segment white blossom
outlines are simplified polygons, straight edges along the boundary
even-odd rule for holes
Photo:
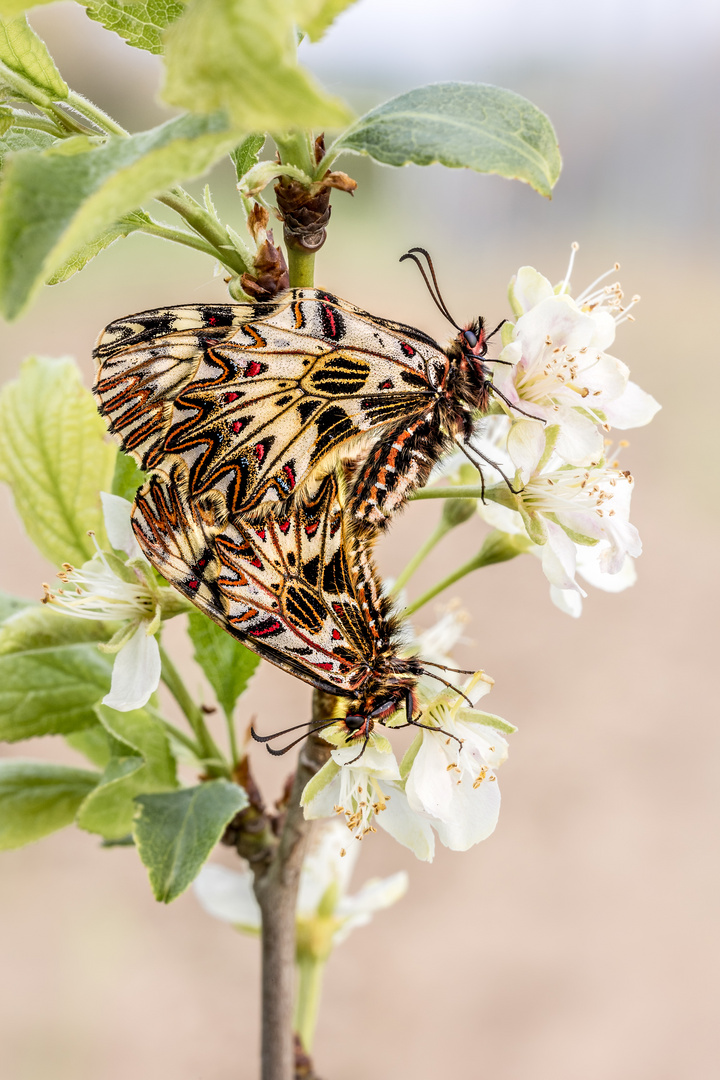
[[[46,584],[44,602],[69,615],[121,624],[109,643],[98,646],[104,651],[115,654],[110,690],[102,703],[120,711],[129,711],[144,706],[158,686],[161,670],[160,654],[156,634],[160,627],[164,598],[154,579],[152,568],[142,554],[132,531],[130,515],[132,507],[128,500],[101,492],[106,530],[115,552],[104,552],[98,546],[94,557],[78,569],[66,563],[58,576],[67,587],[53,592]],[[171,602],[169,606],[177,608],[174,591],[162,590]],[[123,552],[126,557],[124,561],[116,552]]]
[[[512,405],[530,416],[509,410],[513,423],[506,446],[516,469],[533,472],[543,452],[543,424],[560,426],[555,451],[561,462],[584,467],[595,463],[602,457],[603,433],[611,426],[622,429],[646,425],[661,406],[629,379],[629,370],[624,363],[607,352],[614,342],[616,325],[630,317],[629,312],[639,298],[624,308],[620,284],[598,287],[605,274],[574,300],[568,292],[571,265],[565,280],[557,289],[532,267],[521,267],[511,285],[510,298],[519,317],[499,358],[513,366],[496,368],[494,383]]]
[[[406,893],[408,882],[407,874],[401,871],[384,879],[370,879],[356,894],[348,895],[349,884],[360,850],[360,844],[347,845],[347,828],[336,819],[315,825],[310,838],[309,849],[302,866],[296,913],[299,924],[324,921],[329,931],[330,945],[337,945],[346,939],[353,929],[368,924],[376,912],[397,902]],[[210,862],[203,867],[194,885],[195,893],[203,908],[211,915],[249,933],[260,933],[261,915],[252,887],[252,874],[247,866],[239,872]]]

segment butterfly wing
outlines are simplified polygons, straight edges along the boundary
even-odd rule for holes
[[[417,330],[374,317],[320,290],[292,290],[278,300],[252,305],[186,306],[145,313],[111,324],[101,336],[94,354],[98,364],[95,398],[113,433],[144,469],[168,471],[178,457],[187,463],[191,498],[215,489],[225,496],[231,514],[255,509],[306,490],[315,477],[329,471],[338,457],[359,456],[403,420],[415,421],[433,407],[437,388],[446,376],[448,360],[437,344]]]
[[[190,501],[186,466],[179,462],[167,478],[158,474],[137,494],[132,523],[143,552],[164,577],[226,631],[272,663],[329,693],[352,696],[363,682],[381,644],[383,626],[371,623],[363,606],[367,590],[364,572],[355,572],[348,559],[349,544],[335,475],[330,473],[311,493],[305,505],[295,507],[288,516],[271,512],[264,521],[249,525],[239,518],[225,518],[216,493],[210,500]]]

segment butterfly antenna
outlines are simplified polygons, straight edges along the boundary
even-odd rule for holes
[[[502,391],[501,391],[490,382],[488,384],[488,389],[507,404],[513,411],[521,414],[529,418],[540,421],[544,426],[547,421],[543,418],[527,412],[509,400]],[[507,363],[503,361],[492,361],[494,362]]]
[[[284,747],[276,750],[269,745],[265,746],[269,753],[274,756],[282,756],[292,748],[304,739],[315,732],[321,731],[324,729],[337,723],[337,719],[333,719],[312,727],[292,742]],[[307,724],[300,724],[288,729],[277,732],[269,736],[257,736],[251,727],[252,737],[257,741],[267,744],[272,740],[306,725]]]
[[[440,682],[446,686],[452,689],[460,696],[462,696],[472,709],[473,703],[463,691],[450,682],[438,675],[427,671],[424,669],[420,669],[421,673],[426,676]]]
[[[476,674],[475,671],[464,669],[459,669],[434,662],[424,660],[423,663],[426,665],[433,666],[445,671],[451,671],[457,673],[472,675]]]
[[[450,314],[440,292],[432,261],[430,255],[424,248],[418,247],[411,249],[400,258],[400,262],[409,259],[415,262],[419,269],[433,301],[446,319],[459,331],[462,329],[455,321]],[[435,289],[433,290],[424,268],[417,257],[416,252],[423,254],[427,260]]]

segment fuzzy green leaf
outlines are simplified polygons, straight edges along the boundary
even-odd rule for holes
[[[230,131],[223,114],[202,117],[182,116],[148,131],[128,137],[112,136],[103,141],[83,136],[71,137],[40,153],[14,155],[7,163],[4,182],[0,191],[0,305],[7,319],[17,318],[40,287],[82,249],[128,213],[137,209],[142,202],[172,187],[179,181],[200,175],[237,144],[238,134]]]
[[[109,639],[111,631],[104,623],[69,617],[39,605],[27,608],[13,616],[0,626],[0,741],[14,742],[37,736],[68,733],[85,729],[98,723],[95,707],[110,689],[111,660],[97,649],[97,641]]]
[[[84,268],[92,259],[119,239],[124,238],[148,224],[151,220],[147,214],[141,211],[133,211],[106,229],[97,237],[74,252],[70,258],[54,272],[47,282],[48,285],[55,285],[65,281]]]
[[[35,87],[44,92],[53,100],[62,100],[68,97],[68,87],[60,75],[44,43],[28,24],[26,17],[22,16],[5,22],[0,22],[0,63],[29,81]],[[0,67],[0,85],[3,81],[2,71]]]
[[[292,6],[285,0],[265,0],[261,5],[252,0],[193,0],[182,17],[169,28],[165,35],[167,74],[162,96],[169,104],[203,113],[225,108],[238,128],[247,131],[286,130],[297,127],[332,127],[348,123],[352,116],[342,103],[325,92],[307,71],[297,64]]]
[[[319,41],[329,27],[340,14],[356,0],[295,0],[295,8],[297,23],[307,34],[310,40],[314,42]]]
[[[29,536],[44,556],[57,565],[67,561],[78,565],[93,555],[94,547],[86,532],[93,529],[101,544],[106,542],[99,491],[110,491],[116,451],[107,439],[105,426],[98,414],[90,392],[81,385],[79,369],[71,359],[31,358],[23,362],[18,379],[7,384],[0,394],[0,478],[11,487],[16,507]]]
[[[130,456],[118,451],[111,488],[111,493],[133,502],[138,489],[147,481],[148,477],[138,466],[134,459]]]
[[[189,634],[194,647],[195,659],[201,667],[228,719],[232,717],[236,701],[246,688],[250,678],[260,662],[260,658],[231,636],[214,622],[200,612],[192,612],[189,617]]]
[[[16,119],[15,124],[0,137],[0,169],[2,169],[7,153],[26,150],[44,150],[56,143],[57,139],[47,132],[34,128],[23,127]]]
[[[251,134],[229,153],[234,165],[239,182],[245,175],[259,161],[259,154],[265,142],[266,136],[262,134]]]
[[[249,803],[242,787],[224,780],[214,780],[198,786],[166,794],[142,795],[135,800],[138,808],[134,825],[134,835],[141,859],[148,870],[152,889],[157,900],[169,903],[182,893],[196,877],[232,818]]]
[[[98,773],[57,764],[19,759],[0,761],[0,851],[23,846],[72,823],[79,806],[100,779]]]
[[[490,85],[454,82],[433,84],[410,91],[386,102],[359,119],[332,147],[334,153],[342,149],[366,154],[385,164],[399,166],[411,163],[422,165],[437,163],[454,168],[463,167],[527,182],[541,194],[549,197],[560,173],[561,161],[555,133],[549,119],[529,101],[516,93]]]
[[[78,812],[78,825],[89,832],[98,833],[108,840],[118,840],[130,833],[136,807],[133,801],[138,794],[171,791],[177,787],[176,765],[162,723],[145,708],[122,713],[101,705],[97,710],[105,730],[118,751],[109,761],[98,786],[88,797]]]
[[[85,3],[87,15],[92,19],[102,24],[105,28],[118,34],[129,45],[157,55],[163,52],[162,31],[180,16],[185,6],[175,0],[107,0]]]

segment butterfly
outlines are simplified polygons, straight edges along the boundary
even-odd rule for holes
[[[423,727],[413,718],[417,707],[415,689],[420,674],[429,675],[418,658],[401,655],[401,627],[380,587],[369,543],[355,535],[344,512],[345,493],[341,475],[331,472],[307,491],[303,504],[296,503],[289,513],[276,503],[261,521],[251,522],[230,513],[224,498],[215,490],[196,500],[190,499],[188,467],[178,460],[166,477],[158,473],[137,493],[132,518],[134,531],[145,556],[173,586],[236,639],[280,668],[330,694],[350,699],[346,717],[327,722],[344,724],[348,741],[361,738],[363,752],[375,723],[384,723],[404,706],[407,723]],[[296,728],[289,728],[269,736],[254,736],[265,743]]]
[[[330,472],[338,460],[355,461],[347,497],[347,512],[358,527],[381,530],[414,490],[425,484],[435,463],[455,441],[476,464],[487,458],[471,446],[476,415],[487,411],[491,393],[504,397],[493,385],[485,359],[489,339],[481,317],[463,330],[453,321],[441,297],[429,254],[417,247],[403,256],[417,262],[434,302],[459,331],[446,350],[420,330],[373,316],[321,289],[291,289],[275,299],[251,304],[187,305],[144,312],[112,323],[101,334],[94,352],[97,367],[95,400],[113,435],[146,471],[167,470],[180,458],[187,466],[190,499],[215,491],[224,495],[230,513],[261,518],[273,502],[289,507],[308,496],[317,480]],[[415,252],[426,255],[435,288],[431,285]]]

